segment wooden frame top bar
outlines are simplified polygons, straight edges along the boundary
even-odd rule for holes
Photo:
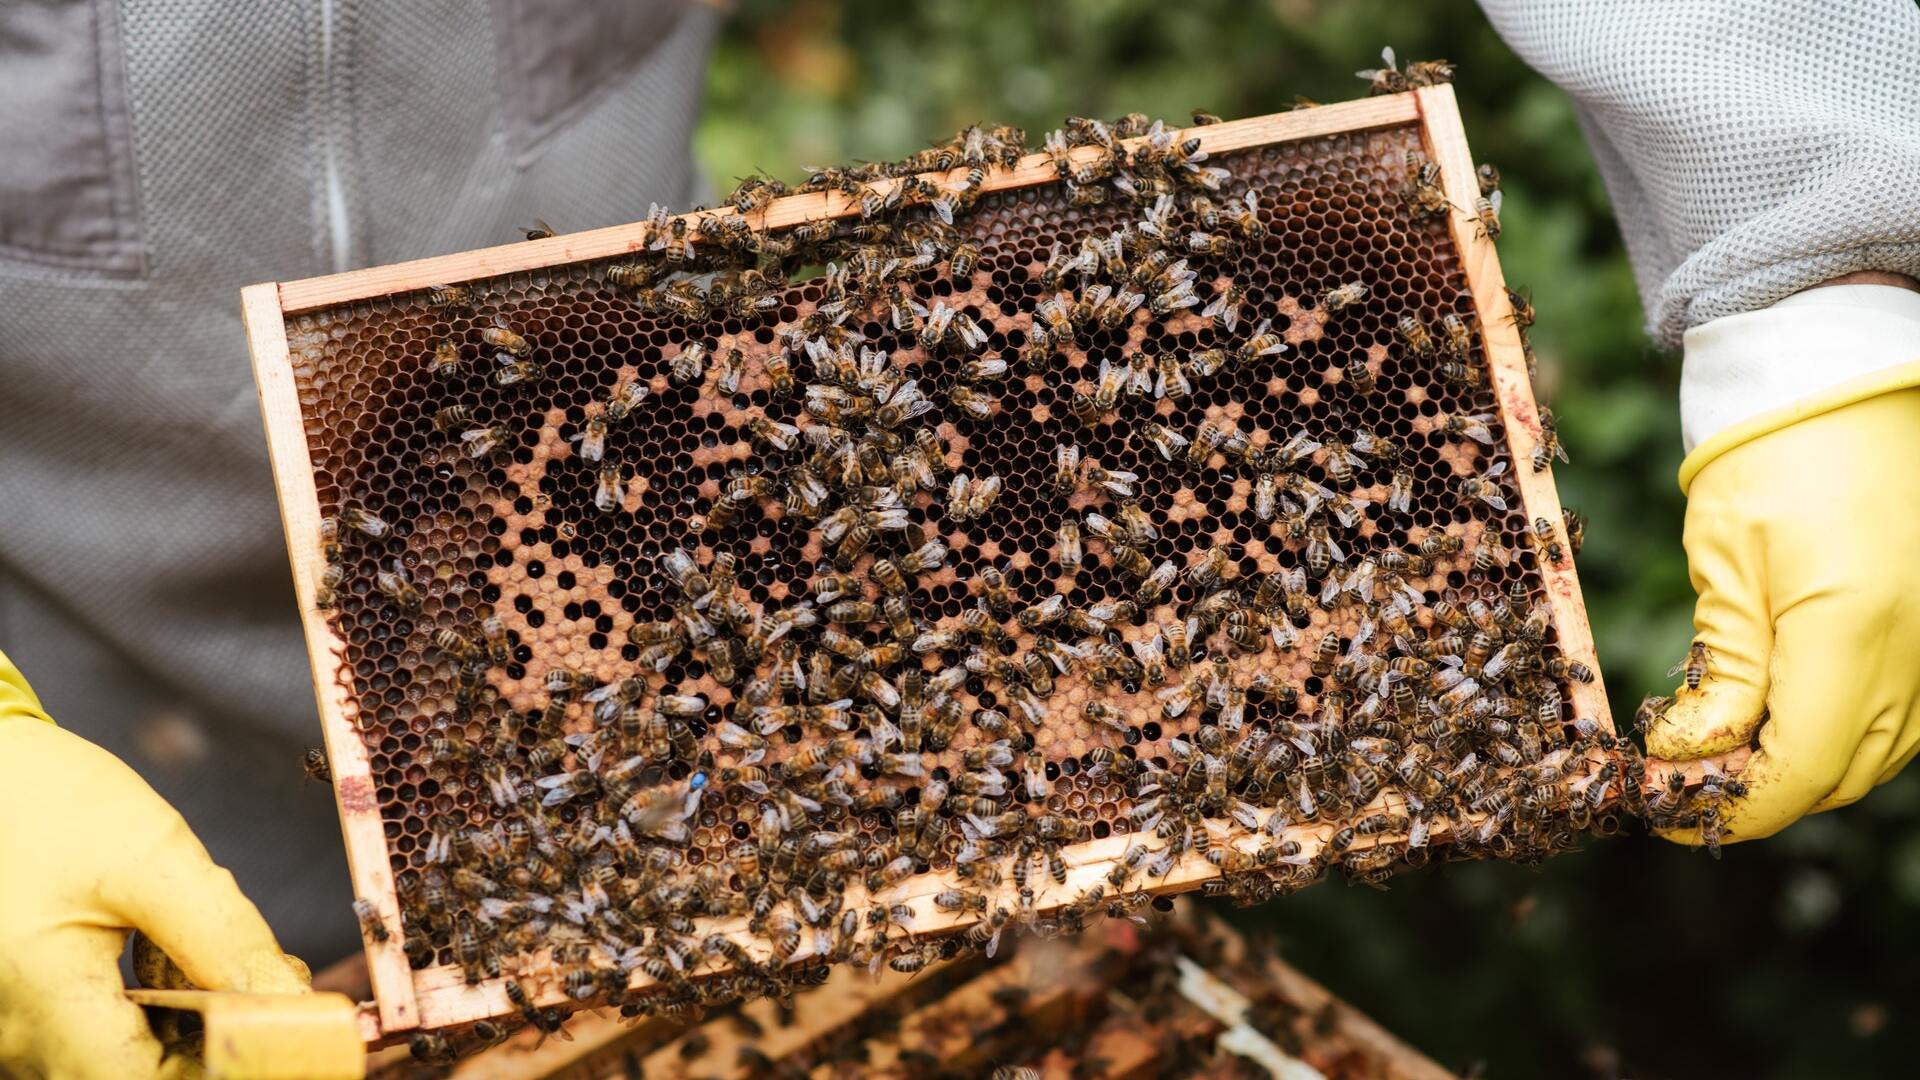
[[[643,250],[651,234],[648,222],[633,223],[277,284],[280,310],[288,315],[447,284],[541,269],[550,266],[622,256]],[[1209,154],[1324,135],[1414,122],[1419,109],[1411,93],[1361,100],[1189,129]],[[857,211],[857,203],[839,191],[825,191],[786,196],[749,220],[765,228],[781,228],[823,218],[844,216]],[[981,189],[986,192],[1014,189],[1056,180],[1051,158],[1045,153],[1026,154],[1014,169],[992,172]],[[731,207],[679,215],[696,224],[704,218],[734,214]],[[960,180],[965,168],[945,173],[922,174],[935,182]],[[902,181],[893,179],[872,182],[876,192],[887,192]],[[1073,151],[1077,160],[1098,155],[1097,147]]]

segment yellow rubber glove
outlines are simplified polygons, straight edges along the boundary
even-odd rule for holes
[[[1728,842],[1766,837],[1808,814],[1847,805],[1904,768],[1920,743],[1920,391],[1913,367],[1799,407],[1794,414],[1710,440],[1689,457],[1681,478],[1688,495],[1684,542],[1698,599],[1694,625],[1710,652],[1709,673],[1698,690],[1678,689],[1673,707],[1647,732],[1650,757],[1693,760],[1752,745],[1756,750],[1740,775],[1748,794],[1727,807],[1722,839]],[[1684,843],[1701,842],[1696,829],[1662,834]]]
[[[107,752],[53,725],[17,669],[0,653],[0,1076],[132,1079],[179,1074],[182,1062],[166,1061],[141,1011],[124,997],[118,964],[130,929],[137,927],[164,949],[200,988],[279,993],[305,992],[303,972],[280,951],[271,930],[228,872],[215,865],[179,814],[123,763]]]

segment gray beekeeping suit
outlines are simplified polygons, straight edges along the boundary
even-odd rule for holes
[[[319,741],[313,699],[237,304],[238,288],[509,241],[538,214],[571,231],[637,219],[651,202],[687,204],[697,186],[688,152],[716,12],[695,3],[541,0],[16,0],[0,6],[0,640],[59,723],[121,755],[177,806],[257,902],[288,948],[324,963],[355,941],[340,836],[330,796],[301,778],[300,749]]]
[[[1500,35],[1529,65],[1568,92],[1605,181],[1634,267],[1651,333],[1663,345],[1676,348],[1689,328],[1767,307],[1801,290],[1856,270],[1886,270],[1920,277],[1920,7],[1912,0],[1479,0]]]

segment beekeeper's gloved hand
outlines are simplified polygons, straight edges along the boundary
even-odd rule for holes
[[[178,813],[120,760],[52,723],[17,668],[0,653],[0,1075],[132,1079],[175,1074],[177,1062],[166,1063],[141,1011],[124,997],[118,963],[130,928],[138,928],[165,950],[200,988],[293,994],[306,990],[305,968],[282,953],[269,927],[226,871],[215,865]]]
[[[1727,807],[1721,838],[1729,842],[1769,836],[1807,814],[1850,804],[1906,766],[1920,743],[1920,294],[1883,285],[1810,289],[1764,311],[1710,322],[1688,333],[1682,407],[1694,448],[1679,477],[1688,497],[1684,540],[1696,593],[1696,638],[1710,649],[1709,673],[1697,691],[1679,687],[1674,705],[1647,733],[1650,757],[1691,760],[1753,745],[1756,751],[1740,776],[1748,793]],[[1716,425],[1711,403],[1778,396],[1808,365],[1848,376],[1779,407]],[[1681,842],[1699,843],[1697,828],[1664,833]],[[1712,434],[1696,438],[1703,411]]]

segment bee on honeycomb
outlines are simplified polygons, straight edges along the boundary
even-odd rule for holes
[[[715,212],[652,215],[638,255],[456,285],[296,318],[290,335],[323,506],[329,603],[390,836],[406,953],[416,966],[457,966],[469,983],[514,977],[637,1012],[683,1009],[725,995],[782,994],[833,962],[908,971],[961,947],[993,948],[1006,928],[1067,933],[1174,876],[1251,903],[1340,871],[1370,885],[1433,856],[1539,859],[1602,827],[1636,791],[1598,763],[1619,750],[1605,733],[1564,720],[1562,683],[1583,667],[1562,656],[1540,578],[1545,560],[1515,478],[1478,339],[1417,130],[1388,128],[1208,155],[1195,131],[1131,116],[1112,123],[1076,117],[1043,139],[1057,182],[1009,191],[982,189],[1025,155],[1023,132],[975,126],[902,162],[811,171],[792,191],[825,194],[841,215],[767,229],[784,184],[756,176]],[[714,933],[722,917],[746,924],[738,939]]]

